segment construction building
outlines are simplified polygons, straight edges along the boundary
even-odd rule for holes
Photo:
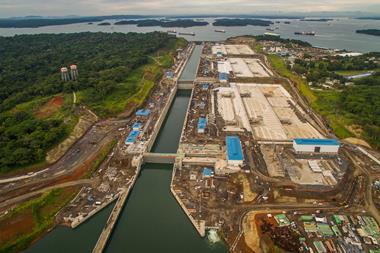
[[[62,67],[61,70],[61,79],[64,81],[69,81],[70,79],[70,78],[67,67]]]
[[[297,138],[293,140],[293,147],[296,153],[329,153],[334,154],[338,153],[340,145],[340,141],[333,139],[311,139],[301,138]]]
[[[200,133],[205,133],[205,129],[207,124],[207,122],[206,118],[201,117],[200,119],[199,117],[198,124],[198,128],[197,132]]]
[[[244,162],[243,152],[241,142],[239,137],[237,136],[226,136],[227,160],[228,165],[233,166],[242,166]]]
[[[77,65],[72,65],[71,64],[70,69],[71,80],[77,80],[78,76],[78,70]]]

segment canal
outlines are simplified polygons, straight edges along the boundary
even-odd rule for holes
[[[173,196],[170,191],[170,183],[173,165],[153,164],[145,164],[137,181],[129,197],[110,238],[105,253],[117,253],[121,252],[138,253],[163,252],[167,253],[188,252],[207,253],[205,252],[217,253],[228,252],[222,243],[211,245],[205,238],[201,238]],[[28,250],[27,253],[51,252],[62,253],[68,252],[81,253],[91,252],[111,211],[113,205],[111,205],[74,230],[61,226],[56,228]],[[151,152],[173,153],[177,152],[182,128],[190,98],[191,91],[178,91]],[[181,78],[195,78],[195,73],[198,64],[202,46],[196,46]]]
[[[198,67],[200,60],[200,58],[202,51],[203,46],[201,45],[196,45],[193,51],[191,56],[186,65],[184,70],[181,75],[179,79],[179,81],[194,81],[196,77]]]

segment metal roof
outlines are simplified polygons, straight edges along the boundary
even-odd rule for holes
[[[293,140],[297,145],[331,145],[333,146],[340,145],[340,143],[338,140],[332,139],[311,139],[297,138]]]
[[[142,125],[142,123],[140,122],[135,122],[132,127],[134,129],[140,129]]]
[[[228,80],[228,74],[226,73],[219,73],[219,80]]]
[[[137,138],[140,133],[140,131],[136,130],[132,130],[134,131],[131,131],[127,138],[126,137],[125,144],[135,143],[133,142],[135,142]]]
[[[238,136],[226,136],[227,154],[228,161],[229,160],[243,160],[243,153],[241,144],[240,139]]]
[[[212,170],[209,168],[205,167],[203,170],[202,174],[204,175],[202,176],[206,176],[211,177],[212,175]]]
[[[150,112],[150,110],[148,109],[138,109],[140,110],[136,111],[136,116],[149,116]]]
[[[201,118],[203,117],[199,118],[198,123],[198,129],[205,129],[206,127],[207,122],[206,118]]]

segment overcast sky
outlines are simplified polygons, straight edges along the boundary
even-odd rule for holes
[[[207,14],[255,14],[265,12],[277,13],[296,12],[335,11],[358,11],[380,13],[380,0],[185,0],[85,0],[0,0],[0,17],[35,15],[51,16],[60,15],[98,15],[121,14]]]

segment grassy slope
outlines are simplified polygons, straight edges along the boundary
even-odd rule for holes
[[[354,135],[344,126],[352,124],[352,119],[347,115],[341,113],[337,114],[335,107],[338,97],[338,91],[322,91],[314,92],[310,89],[305,80],[300,77],[289,70],[282,59],[282,58],[276,55],[268,55],[268,59],[269,59],[273,67],[279,74],[288,78],[296,84],[301,93],[308,101],[313,109],[323,116],[327,119],[335,134],[340,138],[346,138]]]
[[[169,68],[172,64],[172,58],[177,48],[184,47],[186,42],[182,40],[177,40],[174,44],[170,45],[150,56],[148,64],[146,64],[136,69],[128,76],[127,81],[121,84],[102,100],[96,104],[89,104],[90,108],[101,117],[114,116],[124,111],[127,105],[133,102],[138,106],[145,100],[156,81],[158,81],[162,75],[165,68]],[[77,93],[78,101],[80,102],[86,99],[84,98],[90,94],[85,90]]]

